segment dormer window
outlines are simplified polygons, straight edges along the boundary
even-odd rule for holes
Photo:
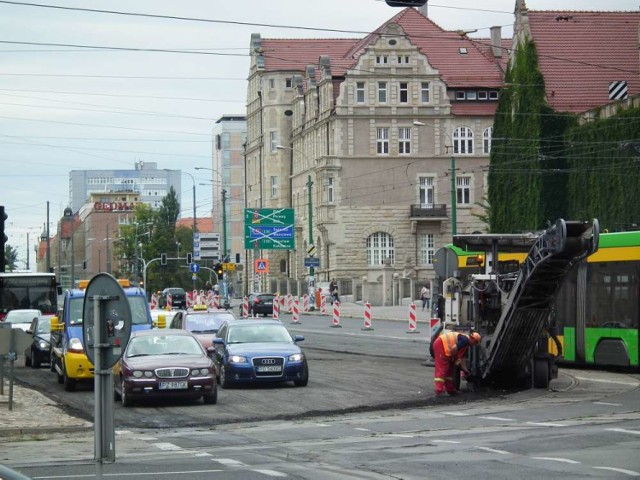
[[[388,56],[384,55],[376,55],[376,65],[387,65],[388,63]]]
[[[460,47],[459,49],[459,53],[463,55],[466,55],[468,52],[466,47]]]

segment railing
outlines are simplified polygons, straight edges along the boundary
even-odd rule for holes
[[[410,206],[410,218],[447,218],[447,211],[446,204],[415,204]]]

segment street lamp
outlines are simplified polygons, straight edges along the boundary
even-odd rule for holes
[[[452,235],[457,235],[457,209],[456,186],[456,161],[454,153],[453,141],[449,133],[445,130],[432,124],[429,125],[437,129],[446,135],[451,143],[452,152],[450,162],[451,189],[452,219],[451,217],[452,229]],[[427,124],[419,121],[414,121],[413,126],[427,126]]]

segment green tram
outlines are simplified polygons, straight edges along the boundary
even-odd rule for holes
[[[558,293],[555,303],[555,312],[558,336],[563,347],[563,363],[579,365],[639,367],[640,323],[640,231],[600,234],[599,250],[574,267]]]

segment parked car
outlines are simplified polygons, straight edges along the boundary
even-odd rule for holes
[[[296,386],[303,387],[307,385],[309,377],[308,365],[304,354],[297,343],[305,339],[300,335],[292,337],[284,325],[279,320],[265,320],[247,319],[224,323],[213,340],[214,360],[221,388],[227,388],[237,383],[267,383],[292,381]]]
[[[114,398],[121,400],[123,406],[130,406],[133,401],[151,398],[187,398],[194,399],[203,398],[204,404],[215,404],[217,400],[216,368],[212,360],[194,335],[184,330],[160,329],[133,332],[123,355],[113,368],[114,378]]]
[[[33,339],[31,344],[25,351],[25,366],[30,366],[34,368],[39,368],[41,364],[50,362],[51,348],[50,339],[51,341],[51,319],[54,315],[42,315],[33,319],[32,323],[27,330],[27,333],[31,334]]]
[[[42,311],[35,309],[15,309],[8,312],[5,318],[4,322],[11,324],[12,328],[19,328],[25,331],[29,329],[34,318],[38,317],[42,315]]]
[[[256,316],[261,314],[265,316],[273,314],[273,305],[275,298],[275,294],[269,293],[251,293],[248,298],[248,310],[249,316]]]
[[[205,349],[211,346],[214,336],[225,321],[235,321],[235,317],[230,311],[204,308],[196,308],[198,307],[184,311],[177,312],[171,321],[170,328],[175,329],[183,329],[191,332],[196,336]]]
[[[171,296],[171,309],[186,309],[187,307],[186,293],[184,289],[175,287],[164,288],[160,301],[162,309],[167,305],[167,295],[170,294]]]

